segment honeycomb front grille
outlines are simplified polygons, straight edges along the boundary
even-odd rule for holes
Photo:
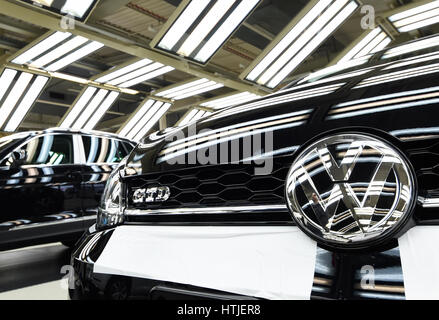
[[[271,175],[258,176],[254,174],[254,167],[250,165],[224,165],[182,170],[171,172],[131,178],[128,182],[128,204],[130,208],[153,209],[208,207],[242,205],[285,204],[284,191],[284,183],[291,163],[275,161]],[[169,186],[171,195],[166,202],[151,204],[135,204],[131,201],[134,191],[139,188],[155,187],[153,186]]]

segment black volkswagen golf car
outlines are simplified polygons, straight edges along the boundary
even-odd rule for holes
[[[278,92],[249,103],[224,109],[183,128],[155,133],[144,139],[110,177],[100,205],[97,222],[84,236],[71,257],[77,276],[70,291],[71,298],[153,299],[205,298],[210,299],[404,299],[439,298],[438,269],[439,207],[439,47],[434,45],[435,36],[395,47],[372,56],[327,68],[304,77]]]
[[[24,132],[0,138],[0,199],[2,206],[0,217],[0,250],[55,241],[71,246],[79,239],[82,234],[95,220],[99,200],[111,171],[136,146],[133,142],[114,135],[95,131],[91,132],[73,131],[56,128],[43,131]]]

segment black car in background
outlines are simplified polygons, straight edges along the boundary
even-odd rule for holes
[[[368,56],[364,61],[353,61],[311,74],[278,92],[255,101],[215,112],[207,117],[185,127],[175,140],[173,130],[148,136],[134,149],[124,164],[114,171],[107,185],[99,211],[97,224],[86,233],[71,257],[77,277],[70,297],[122,299],[133,298],[156,299],[205,298],[209,299],[264,298],[284,299],[297,297],[320,299],[398,299],[413,298],[407,290],[423,280],[423,286],[417,293],[438,292],[430,277],[425,283],[426,263],[410,269],[418,261],[407,259],[403,273],[401,240],[414,229],[420,232],[434,232],[439,224],[439,98],[439,48],[430,37]],[[429,246],[411,247],[410,255],[437,253]],[[273,160],[271,171],[256,173],[262,165],[256,159]],[[303,273],[309,281],[304,292],[294,294],[303,279],[296,276]],[[249,137],[272,135],[272,146],[263,138],[253,146]],[[363,282],[365,274],[373,275],[374,283]],[[240,151],[230,159],[230,151],[237,145]],[[308,265],[307,255],[314,256]]]
[[[61,241],[64,245],[72,246],[84,231],[95,221],[98,203],[109,175],[118,163],[129,154],[135,145],[133,142],[114,135],[95,131],[91,132],[71,131],[57,128],[47,130],[19,133],[0,138],[0,200],[1,204],[0,217],[0,250],[55,241]]]

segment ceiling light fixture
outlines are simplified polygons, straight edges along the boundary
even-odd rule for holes
[[[5,131],[11,132],[15,131],[23,120],[30,109],[38,97],[41,93],[47,82],[49,78],[42,76],[37,76],[33,82],[20,103],[5,126]]]
[[[102,43],[96,41],[92,41],[80,36],[75,36],[68,32],[58,32],[48,33],[31,45],[26,49],[12,58],[12,63],[23,65],[25,64],[35,68],[38,68],[49,71],[57,71],[95,51],[103,47]]]
[[[251,82],[266,86],[270,88],[275,88],[292,72],[348,18],[359,6],[356,1],[344,0],[321,0],[313,3],[305,8],[299,16],[300,20],[293,20],[284,30],[260,56],[254,63],[253,63],[241,74],[241,78],[245,79]]]
[[[119,96],[119,92],[102,89],[98,89],[94,87],[89,87],[82,91],[82,92],[64,118],[60,121],[59,127],[77,129],[75,130],[83,129],[92,130]]]
[[[160,63],[147,59],[138,60],[136,61],[132,61],[126,64],[119,67],[114,68],[114,71],[110,70],[97,78],[95,81],[99,83],[106,83],[124,88],[127,88],[137,84],[156,77],[171,71],[175,68],[168,66],[166,66]]]
[[[84,22],[87,18],[99,0],[82,0],[80,1],[76,0],[56,0],[58,1],[50,0],[18,0],[24,2],[43,9],[50,11],[59,15],[68,15],[80,21]]]
[[[427,4],[418,6],[411,9],[400,12],[389,17],[389,21],[397,28],[399,32],[406,32],[422,28],[423,27],[434,24],[439,23],[439,1],[433,1]]]
[[[132,140],[138,141],[145,136],[148,132],[158,121],[167,111],[171,106],[171,104],[156,100],[152,99],[146,99],[137,109],[133,114],[131,118],[127,120],[125,124],[119,129],[118,134]]]
[[[154,95],[168,99],[179,100],[183,99],[203,93],[217,89],[223,87],[224,85],[220,83],[214,81],[210,81],[207,79],[204,78],[196,80],[190,80],[183,83],[184,84],[180,83],[155,91]]]
[[[6,68],[0,77],[0,129],[11,132],[16,130],[27,114],[42,91],[49,78],[42,76],[36,76],[30,73],[17,71],[12,69]]]
[[[179,6],[173,15],[167,22],[160,33],[155,37],[151,43],[151,47],[185,57],[196,62],[204,64],[212,57],[256,7],[262,1],[256,0],[184,0]]]

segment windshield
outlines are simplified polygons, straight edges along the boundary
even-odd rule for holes
[[[3,152],[6,152],[13,151],[9,149],[12,149],[19,144],[24,141],[25,138],[29,136],[29,133],[17,133],[0,138],[0,156],[4,156]]]

